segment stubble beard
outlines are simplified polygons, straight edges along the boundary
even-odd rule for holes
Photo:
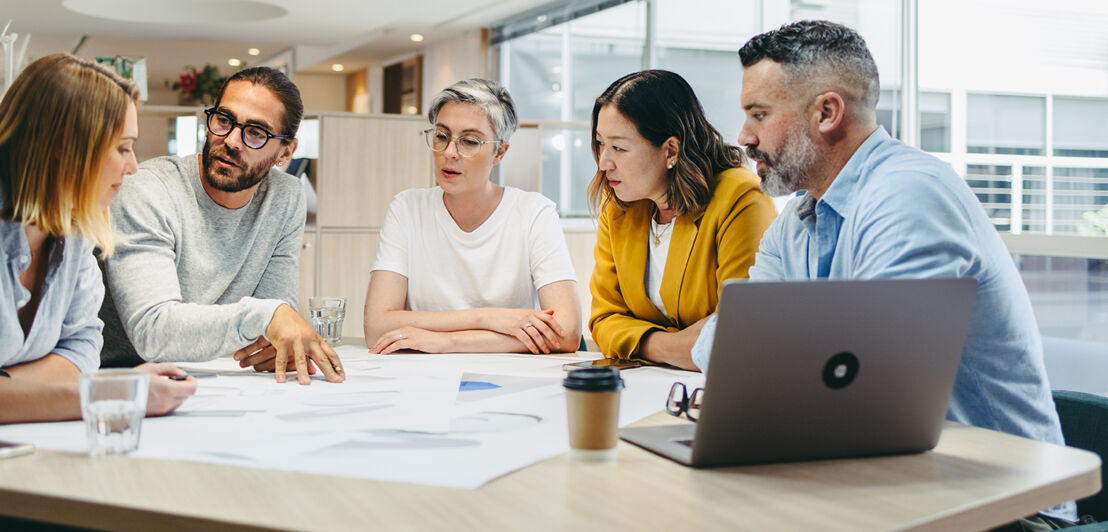
[[[762,161],[758,172],[762,179],[761,189],[767,194],[774,197],[784,196],[805,188],[810,179],[809,174],[819,155],[815,144],[808,137],[804,122],[797,122],[789,131],[777,155],[772,157],[752,146],[747,149],[751,157]]]

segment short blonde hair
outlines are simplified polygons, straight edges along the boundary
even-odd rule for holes
[[[138,86],[105,67],[69,54],[57,53],[39,59],[27,66],[14,82],[0,104],[0,181],[6,200],[0,210],[0,217],[37,227],[47,234],[58,236],[75,234],[89,240],[100,249],[102,257],[110,256],[113,248],[109,211],[100,205],[99,186],[100,174],[114,138],[121,135],[129,103],[138,101]]]

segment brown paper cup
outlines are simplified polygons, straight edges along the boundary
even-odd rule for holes
[[[566,390],[569,437],[572,457],[583,459],[603,460],[614,458],[618,440],[618,423],[620,391],[598,392],[588,391]]]

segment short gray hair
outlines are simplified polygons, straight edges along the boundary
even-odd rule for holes
[[[433,126],[437,121],[437,117],[442,107],[448,102],[474,103],[483,111],[489,121],[497,140],[507,141],[517,129],[519,123],[514,103],[507,90],[495,82],[479,78],[471,78],[456,82],[440,92],[432,99],[428,113],[428,119]]]
[[[845,96],[854,98],[864,109],[871,110],[875,108],[879,97],[879,81],[878,70],[864,39],[855,31],[843,25],[823,20],[804,20],[787,24],[775,30],[753,37],[739,51],[741,62],[747,68],[764,59],[769,59],[780,64],[787,75],[786,82],[794,87],[803,86],[819,91],[826,90],[826,84],[839,84],[837,88],[849,91]]]

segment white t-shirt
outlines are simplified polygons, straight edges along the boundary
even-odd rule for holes
[[[658,224],[652,217],[651,224],[651,232],[648,236],[648,263],[645,274],[646,278],[645,283],[648,296],[663,316],[670,319],[661,297],[660,291],[672,235],[673,219],[667,224]],[[654,245],[657,237],[658,244]]]
[[[388,209],[372,269],[392,271],[408,278],[406,309],[417,311],[446,311],[485,307],[510,308],[539,308],[537,289],[553,282],[576,279],[557,212],[554,203],[540,194],[506,186],[498,207],[481,226],[469,233],[462,231],[445,208],[442,188],[410,189],[395,196]]]

